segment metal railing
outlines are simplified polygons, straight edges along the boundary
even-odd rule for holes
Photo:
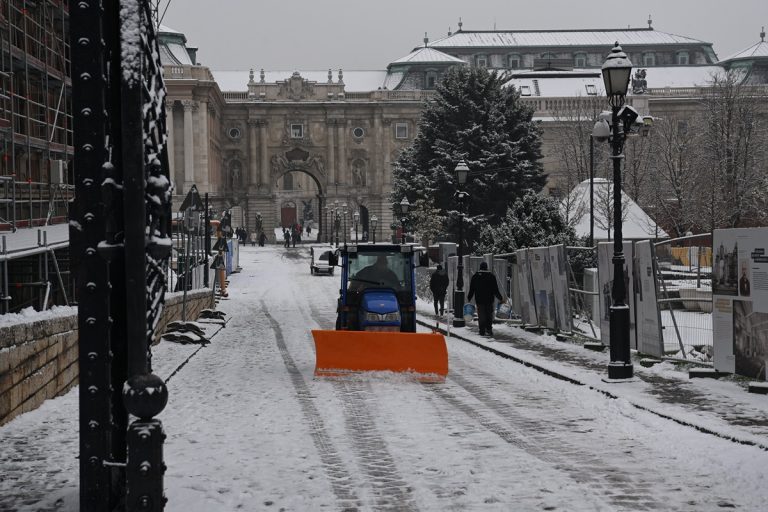
[[[14,230],[18,228],[41,226],[66,222],[69,214],[69,205],[74,196],[74,185],[28,181],[17,181],[11,176],[0,176],[0,230]]]

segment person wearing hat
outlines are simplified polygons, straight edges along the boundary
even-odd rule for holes
[[[496,278],[494,274],[488,270],[488,264],[485,262],[481,262],[479,269],[472,277],[470,281],[469,293],[467,297],[470,302],[474,296],[477,308],[479,329],[480,335],[486,336],[492,336],[492,326],[494,299],[495,298],[503,302],[503,298],[499,290]]]
[[[429,286],[433,296],[435,315],[444,315],[444,306],[447,289],[449,283],[449,279],[447,273],[440,264],[438,264],[435,272],[431,276]]]

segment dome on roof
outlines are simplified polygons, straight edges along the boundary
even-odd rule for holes
[[[184,34],[180,32],[163,25],[159,25],[158,34],[160,49],[160,54],[162,65],[196,65],[196,54],[197,48],[187,47],[187,40]]]

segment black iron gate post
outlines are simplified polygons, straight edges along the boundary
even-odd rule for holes
[[[111,460],[112,425],[111,410],[111,361],[109,303],[110,294],[107,262],[98,255],[97,248],[104,239],[105,223],[101,193],[102,167],[107,160],[106,141],[106,53],[102,31],[103,14],[100,2],[84,2],[73,5],[70,23],[72,56],[73,110],[73,132],[76,201],[70,211],[70,235],[78,301],[79,362],[80,484],[80,507],[82,511],[100,511],[111,510],[115,503],[110,480],[111,469],[104,463]]]
[[[149,0],[123,0],[119,2],[82,1],[73,6],[71,18],[76,200],[71,212],[70,234],[77,271],[80,383],[80,481],[81,511],[159,511],[164,508],[162,447],[165,436],[160,421],[153,419],[167,403],[167,390],[161,378],[151,374],[150,347],[163,305],[171,246],[170,227],[170,182],[168,176],[165,117],[165,90]],[[137,418],[128,426],[129,414]]]

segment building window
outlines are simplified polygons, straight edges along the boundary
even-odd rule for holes
[[[426,75],[426,89],[434,89],[436,85],[437,81],[437,73],[433,72],[427,72]]]
[[[556,59],[556,58],[555,54],[548,52],[543,54],[542,53],[541,58],[544,59],[549,60]]]
[[[408,138],[408,124],[404,122],[395,123],[395,139],[404,139]]]
[[[476,67],[488,68],[488,57],[485,55],[480,55],[476,56]]]
[[[304,136],[303,124],[291,124],[291,138],[296,139],[302,139]]]
[[[585,84],[587,96],[588,95],[597,95],[597,90],[595,85],[591,84]]]
[[[228,134],[231,139],[239,139],[241,136],[241,132],[239,128],[234,127],[229,130]]]
[[[688,65],[689,63],[689,53],[686,51],[679,51],[676,56],[677,58],[677,65]]]
[[[292,173],[288,173],[284,175],[283,180],[283,190],[293,190],[294,188],[293,178]]]
[[[363,137],[365,133],[364,129],[361,127],[355,127],[352,132],[353,136],[353,137],[358,138],[358,139]]]
[[[520,55],[516,54],[513,54],[508,56],[507,61],[507,67],[510,69],[519,69],[521,66],[521,59]]]
[[[688,122],[685,120],[678,120],[677,123],[677,131],[678,135],[686,135],[688,132]]]
[[[524,85],[525,86],[520,86],[521,97],[522,96],[531,96],[531,90],[530,86],[526,86]]]
[[[577,68],[586,68],[587,66],[587,55],[584,53],[576,53],[574,57],[574,66]]]
[[[656,65],[656,61],[655,54],[652,52],[646,52],[644,53],[643,54],[643,66],[646,67],[651,67]]]
[[[549,195],[554,198],[556,199],[560,199],[562,195],[562,194],[559,188],[555,187],[551,187],[549,190]]]

